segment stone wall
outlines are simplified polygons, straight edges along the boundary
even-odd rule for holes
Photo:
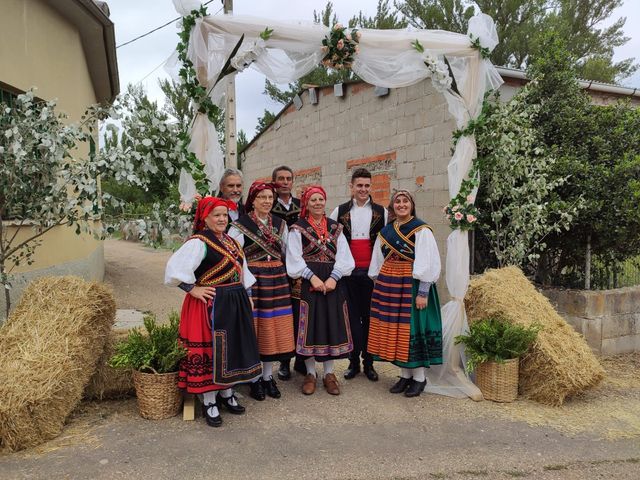
[[[640,286],[612,290],[596,291],[547,289],[540,290],[552,302],[558,311],[578,332],[582,333],[590,346],[595,352],[604,355],[612,355],[640,351]]]

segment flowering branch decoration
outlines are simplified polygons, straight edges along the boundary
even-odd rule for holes
[[[325,67],[337,70],[346,69],[350,69],[354,60],[355,55],[359,53],[359,41],[361,37],[361,33],[356,29],[352,29],[350,33],[345,33],[347,29],[339,23],[336,23],[331,29],[329,34],[322,41],[322,51],[324,55],[322,63]]]
[[[474,203],[473,190],[479,185],[477,169],[474,165],[470,173],[470,179],[464,180],[457,196],[452,199],[448,205],[442,209],[452,229],[469,230],[474,229],[478,216],[478,210]]]
[[[256,40],[250,48],[246,49],[242,49],[231,58],[230,63],[231,67],[239,72],[243,71],[247,68],[261,55],[266,51],[266,42],[271,36],[274,30],[267,27],[264,31],[260,33],[260,38]]]
[[[429,76],[435,89],[439,92],[442,93],[452,88],[453,80],[448,64],[443,60],[441,60],[436,56],[425,50],[422,44],[417,39],[410,44],[414,49],[423,55],[423,60],[429,71]]]

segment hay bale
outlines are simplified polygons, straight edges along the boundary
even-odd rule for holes
[[[596,386],[604,377],[604,370],[582,336],[573,329],[555,310],[546,297],[539,293],[519,269],[515,267],[491,270],[472,280],[465,301],[470,323],[487,316],[500,315],[513,322],[527,326],[537,323],[543,327],[530,351],[521,361],[519,383],[520,393],[540,403],[559,406],[568,398]]]
[[[129,330],[125,329],[119,329],[113,328],[107,339],[103,355],[98,359],[95,373],[91,378],[84,392],[84,398],[92,400],[117,399],[133,395],[135,392],[132,373],[131,369],[113,368],[108,365],[109,360],[115,352],[116,345],[127,338]]]
[[[115,302],[111,291],[101,284],[69,276],[65,277],[44,277],[34,281],[26,288],[19,303],[7,321],[0,329],[0,415],[0,444],[12,451],[38,445],[56,436],[61,432],[66,419],[81,400],[84,389],[94,372],[97,360],[103,354],[106,338],[115,316]]]

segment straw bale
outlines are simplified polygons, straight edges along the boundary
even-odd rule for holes
[[[66,419],[81,400],[83,391],[94,372],[97,360],[103,353],[107,335],[115,317],[115,301],[110,290],[102,284],[85,281],[76,277],[43,277],[32,282],[25,290],[19,303],[7,321],[0,329],[0,409],[0,443],[9,450],[17,450],[38,445],[58,435],[62,430]]]
[[[103,354],[98,360],[95,373],[91,378],[85,390],[84,395],[86,399],[98,400],[122,398],[133,395],[135,391],[133,383],[132,371],[128,369],[110,367],[108,363],[110,359],[115,352],[116,345],[127,338],[129,331],[128,329],[119,329],[113,328],[109,334]]]
[[[571,397],[595,386],[604,378],[604,370],[582,336],[573,329],[555,310],[547,298],[538,292],[532,284],[517,267],[490,270],[472,280],[465,301],[470,323],[487,316],[500,315],[513,322],[527,326],[535,323],[540,324],[542,328],[535,343],[526,356],[521,359],[519,383],[520,393],[531,399],[545,404],[557,406],[561,405],[565,399]]]

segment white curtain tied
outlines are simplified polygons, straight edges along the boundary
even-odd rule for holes
[[[498,42],[495,24],[489,15],[479,14],[470,19],[467,35],[435,30],[383,30],[361,29],[360,50],[353,63],[352,70],[366,82],[379,86],[397,88],[409,86],[432,76],[432,71],[424,64],[425,59],[448,59],[460,96],[450,89],[444,92],[449,111],[460,128],[479,115],[485,93],[499,87],[503,80],[490,61],[482,58],[479,51],[471,46],[471,35],[483,47],[493,51]],[[226,60],[242,35],[244,40],[234,64],[244,69],[250,66],[264,74],[271,81],[277,83],[293,82],[314,69],[322,59],[322,41],[329,31],[327,27],[307,22],[288,22],[245,16],[221,15],[197,19],[189,40],[188,57],[194,64],[200,83],[208,89],[214,84]],[[482,399],[481,393],[463,372],[464,350],[454,344],[454,337],[469,330],[463,300],[470,282],[468,233],[455,229],[447,239],[446,264],[446,284],[452,300],[443,307],[443,343],[444,365],[429,368],[427,391],[450,396]],[[214,181],[223,169],[223,158],[215,131],[204,115],[198,115],[193,125],[190,149],[206,166],[208,178]],[[448,168],[450,198],[456,197],[463,181],[467,177],[477,152],[474,136],[464,136],[458,142]],[[196,190],[185,178],[190,174],[181,171],[180,192],[183,201],[191,202]],[[174,0],[175,9],[183,16],[200,7],[198,0]],[[224,80],[212,91],[212,101],[219,105],[223,104]],[[174,55],[166,67],[177,81],[176,71]],[[266,43],[259,38],[266,27],[274,31]],[[410,45],[417,39],[426,51],[421,54]],[[475,200],[475,190],[470,199]]]

